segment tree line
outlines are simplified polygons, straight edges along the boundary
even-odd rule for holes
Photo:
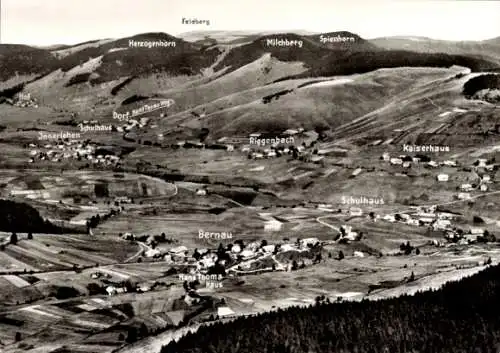
[[[500,346],[500,266],[491,266],[477,274],[457,282],[445,284],[441,289],[419,292],[413,296],[405,295],[400,297],[377,301],[330,303],[324,300],[316,300],[316,304],[306,308],[294,307],[237,319],[228,323],[217,323],[199,328],[195,333],[189,333],[177,342],[173,341],[162,348],[161,353],[230,353],[308,353],[331,352],[341,353],[412,352],[469,353],[474,352],[497,353]]]

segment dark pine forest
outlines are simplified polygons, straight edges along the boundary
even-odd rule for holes
[[[163,347],[161,353],[313,353],[325,352],[346,353],[394,353],[398,352],[419,353],[423,352],[448,353],[496,353],[500,351],[500,266],[491,266],[482,272],[458,282],[448,283],[438,290],[420,292],[415,295],[376,301],[332,303],[319,302],[308,308],[291,308],[234,320],[228,323],[216,323],[205,327]]]

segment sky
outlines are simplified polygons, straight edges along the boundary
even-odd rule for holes
[[[456,40],[483,40],[500,36],[500,1],[488,1],[380,0],[133,0],[0,0],[2,4],[1,23],[1,42],[34,45],[74,44],[96,39],[125,37],[146,32],[163,32],[175,35],[186,32],[205,30],[241,30],[272,31],[305,30],[315,32],[328,32],[346,30],[357,34],[366,39],[385,36],[423,36],[437,39]],[[211,25],[202,24],[196,25],[182,24],[182,18],[209,20]]]

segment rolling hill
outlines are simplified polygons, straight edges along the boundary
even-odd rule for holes
[[[0,44],[0,81],[5,81],[15,76],[35,74],[36,75],[45,74],[53,70],[57,63],[57,61],[48,50],[40,49],[24,45],[10,44]]]
[[[174,75],[190,75],[197,74],[201,69],[211,65],[219,53],[218,49],[206,50],[196,45],[164,33],[146,33],[130,37],[114,40],[91,41],[62,49],[53,51],[18,45],[4,45],[0,46],[2,58],[0,66],[0,79],[3,81],[19,74],[33,74],[47,73],[60,69],[65,72],[84,64],[88,61],[102,56],[101,64],[94,71],[96,75],[91,81],[92,84],[102,83],[129,76],[164,72]],[[156,41],[175,42],[175,47],[161,47],[145,48],[129,47],[129,40],[140,41]]]
[[[370,40],[371,43],[381,48],[392,50],[405,50],[423,53],[444,53],[456,55],[465,55],[480,56],[497,63],[500,63],[500,38],[495,38],[488,40],[476,42],[470,41],[451,41],[439,40],[423,37],[410,37],[398,36],[396,37],[381,37]]]
[[[443,52],[410,51],[376,45],[377,40],[368,41],[353,33],[344,31],[316,34],[302,33],[263,34],[234,32],[234,36],[252,41],[234,45],[224,44],[206,45],[204,40],[192,42],[164,33],[146,33],[115,40],[95,40],[50,51],[22,46],[3,46],[14,55],[2,63],[2,82],[21,74],[36,73],[45,75],[29,83],[25,89],[42,98],[45,104],[69,110],[109,116],[124,101],[133,95],[171,99],[176,102],[161,123],[166,128],[179,125],[188,128],[209,128],[214,137],[237,132],[244,133],[257,129],[275,131],[287,128],[290,124],[313,128],[330,128],[345,124],[382,107],[393,92],[410,92],[414,85],[436,77],[434,69],[446,75],[455,75],[455,71],[439,71],[458,65],[476,72],[497,70],[500,65],[484,57],[467,55],[442,45]],[[129,47],[129,40],[144,41],[174,41],[176,47],[161,47],[145,48]],[[395,70],[392,77],[368,74],[384,68],[425,67],[430,69],[405,73]],[[277,38],[301,42],[300,46],[281,47],[268,45],[268,41]],[[495,49],[496,40],[485,43],[471,43],[470,51],[475,47]],[[338,76],[358,75],[364,72],[366,76],[345,78],[349,81],[343,84],[333,80]],[[398,38],[393,41],[417,42],[431,39]],[[329,37],[347,37],[348,41],[324,41]],[[185,38],[196,39],[206,32],[186,34]],[[213,36],[227,36],[233,32],[216,32]],[[204,119],[191,112],[204,113]]]

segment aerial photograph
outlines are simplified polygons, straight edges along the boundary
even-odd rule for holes
[[[500,1],[380,0],[141,0],[0,0],[0,353],[500,353]]]

